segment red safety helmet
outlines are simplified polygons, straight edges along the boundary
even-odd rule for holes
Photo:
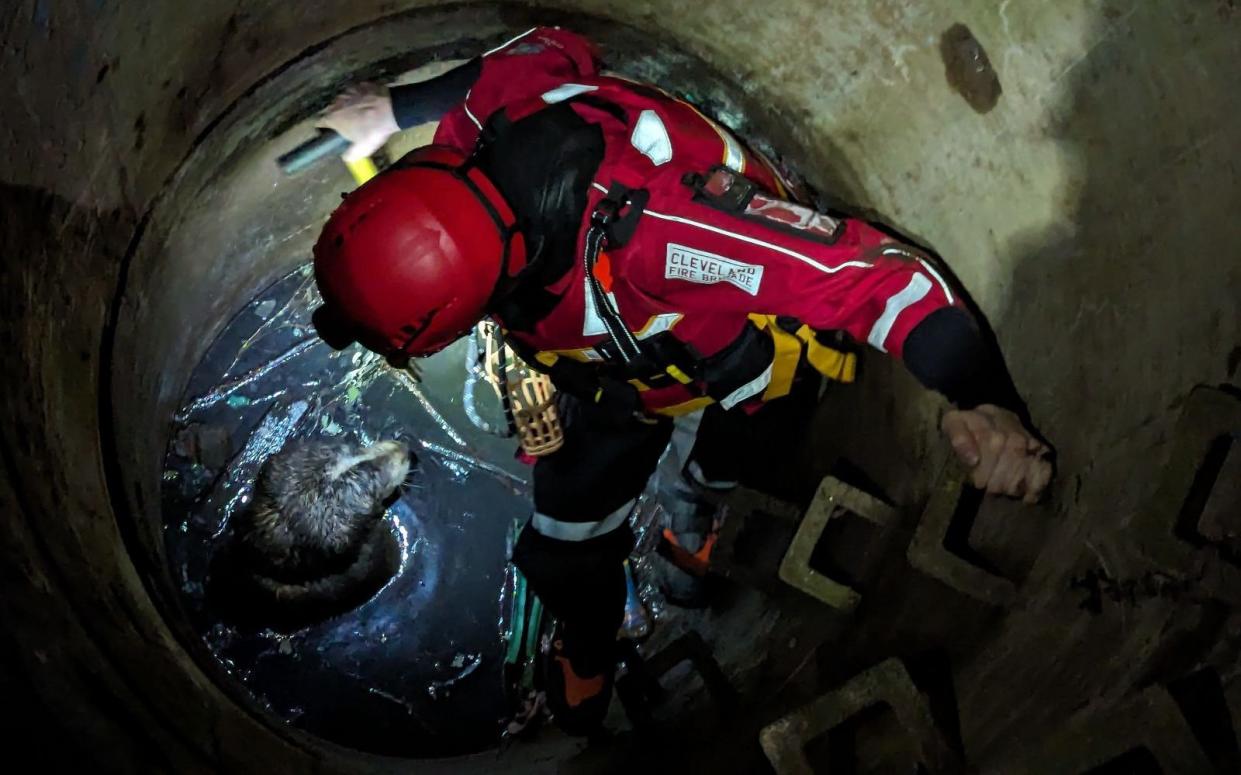
[[[325,304],[314,312],[313,321],[320,336],[337,350],[355,341],[387,357],[391,364],[403,367],[410,358],[433,354],[466,333],[483,315],[501,277],[516,275],[526,264],[524,241],[515,227],[516,217],[493,183],[456,150],[441,146],[429,146],[416,150],[345,197],[326,223],[314,248],[314,275]]]

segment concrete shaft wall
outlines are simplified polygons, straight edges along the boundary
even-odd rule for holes
[[[962,715],[979,757],[996,757],[1029,720],[1062,712],[1055,685],[1074,685],[1105,700],[1141,672],[1153,637],[1173,613],[1156,611],[1128,622],[1093,620],[1061,603],[1070,574],[1097,563],[1119,575],[1132,565],[1130,521],[1153,494],[1176,407],[1195,384],[1235,381],[1241,354],[1241,194],[1235,138],[1241,135],[1241,12],[1232,1],[875,2],[581,2],[546,3],[549,18],[569,24],[576,14],[620,21],[704,59],[768,110],[754,122],[836,198],[889,219],[945,256],[991,320],[1035,417],[1061,450],[1061,475],[1022,607],[997,636],[1005,644],[963,669]],[[248,147],[306,114],[305,95],[264,91],[263,83],[308,50],[381,17],[433,4],[376,0],[220,3],[19,0],[0,23],[0,200],[3,405],[2,454],[4,676],[11,689],[36,695],[47,711],[31,711],[27,730],[66,729],[61,750],[68,759],[83,753],[115,769],[270,770],[276,765],[349,769],[375,765],[266,726],[214,686],[158,611],[159,572],[149,557],[131,560],[125,545],[155,549],[132,515],[154,507],[153,425],[125,420],[146,411],[158,423],[208,332],[264,271],[162,264],[179,218],[213,182],[194,154],[240,165]],[[1002,88],[993,109],[952,89],[945,67],[962,23],[984,47]],[[337,59],[291,71],[306,91],[324,88],[375,62],[375,52],[345,45]],[[463,7],[435,17],[458,31],[476,18],[480,37],[524,23],[545,9]],[[936,410],[929,403],[909,413],[910,438],[927,437]],[[414,48],[435,48],[438,29],[424,25]],[[379,46],[394,56],[401,40]]]

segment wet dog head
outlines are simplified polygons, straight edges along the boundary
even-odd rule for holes
[[[386,505],[397,498],[414,459],[405,445],[389,441],[367,446],[343,443],[308,442],[290,445],[267,460],[260,470],[252,502],[231,526],[228,538],[213,557],[209,583],[214,606],[238,622],[290,632],[349,610],[371,598],[399,570],[400,551],[396,535],[384,519]]]
[[[411,456],[408,448],[399,442],[383,441],[367,447],[343,443],[309,442],[287,448],[268,459],[260,470],[244,541],[276,565],[285,567],[313,564],[316,557],[323,558],[351,552],[383,513],[387,501],[397,493],[410,470]]]

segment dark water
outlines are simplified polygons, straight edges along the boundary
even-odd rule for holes
[[[492,746],[504,708],[500,673],[502,588],[506,587],[506,544],[511,527],[529,514],[528,469],[513,460],[514,443],[485,435],[467,421],[460,404],[464,352],[458,345],[428,361],[421,385],[357,347],[336,354],[315,338],[308,319],[319,298],[307,266],[271,285],[235,316],[195,370],[175,422],[165,465],[163,496],[167,552],[191,618],[217,659],[275,715],[309,732],[347,746],[386,754],[447,755]],[[401,571],[375,597],[353,612],[293,634],[241,631],[216,617],[205,595],[205,576],[213,545],[231,518],[246,505],[255,475],[263,460],[290,439],[331,438],[364,442],[395,438],[408,441],[419,459],[412,485],[386,515],[402,549]],[[498,424],[498,408],[486,388],[480,386],[480,410]]]

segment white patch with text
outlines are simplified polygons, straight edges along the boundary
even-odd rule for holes
[[[665,279],[681,280],[701,284],[729,283],[754,297],[758,294],[764,270],[764,266],[744,263],[717,255],[692,249],[682,245],[669,243],[667,247],[665,270]]]

